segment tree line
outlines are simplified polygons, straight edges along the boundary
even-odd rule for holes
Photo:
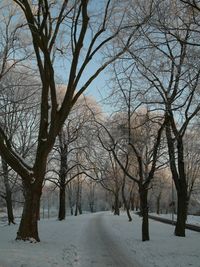
[[[177,194],[177,222],[175,228],[175,236],[185,236],[185,227],[190,197],[198,179],[198,137],[192,151],[196,156],[189,159],[191,147],[187,147],[188,141],[198,135],[199,106],[199,77],[200,73],[199,56],[199,1],[164,0],[160,1],[131,1],[127,0],[122,3],[110,0],[100,2],[96,5],[93,1],[84,0],[70,1],[47,1],[9,0],[1,3],[0,85],[0,109],[1,113],[0,128],[0,154],[2,158],[2,175],[7,194],[3,193],[9,207],[12,203],[11,188],[9,173],[12,173],[12,184],[18,183],[23,190],[24,202],[22,217],[17,234],[17,239],[28,240],[32,238],[39,242],[38,223],[41,196],[45,181],[55,184],[60,190],[60,202],[59,219],[65,219],[65,196],[66,188],[74,178],[78,180],[77,195],[81,195],[81,184],[83,176],[98,183],[114,195],[114,213],[119,214],[119,193],[121,189],[123,202],[128,213],[130,204],[126,199],[128,190],[131,197],[134,183],[138,192],[142,219],[142,241],[149,240],[148,217],[148,192],[158,174],[165,168],[171,174]],[[109,72],[109,81],[107,87],[107,101],[114,113],[105,115],[94,101],[83,95],[92,82],[107,69]],[[10,213],[10,223],[14,216]],[[81,208],[77,201],[77,209]],[[11,205],[7,210],[12,211]]]

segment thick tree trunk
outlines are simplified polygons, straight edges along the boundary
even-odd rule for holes
[[[117,192],[114,196],[115,197],[114,202],[114,215],[120,215],[119,201],[119,197]]]
[[[28,184],[30,185],[24,185],[24,193],[25,201],[21,220],[17,234],[16,240],[29,240],[33,242],[36,241],[40,242],[38,231],[38,218],[40,206],[40,199],[42,190],[42,186],[38,185],[32,185]]]
[[[61,183],[60,185],[59,200],[59,211],[58,218],[60,221],[65,219],[66,215],[66,211],[65,198],[65,183]]]
[[[177,192],[177,205],[178,203],[177,210],[177,220],[175,228],[175,232],[174,232],[176,236],[186,237],[185,236],[186,219],[187,217],[187,193],[183,191],[184,192]]]
[[[187,214],[187,186],[185,170],[184,155],[183,137],[182,135],[178,135],[176,136],[177,146],[177,151],[175,151],[174,144],[174,140],[172,136],[169,120],[166,126],[166,135],[168,144],[168,148],[170,161],[170,167],[177,192],[177,199],[178,203],[177,210],[177,220],[174,235],[184,237],[185,235],[185,230]],[[178,156],[176,161],[176,152]],[[170,117],[167,118],[170,119]]]
[[[60,162],[59,181],[59,186],[60,184],[59,191],[59,207],[58,220],[64,220],[66,216],[66,193],[65,195],[66,187],[66,180],[67,172],[66,172],[68,168],[67,164],[68,150],[68,145],[64,142],[66,142],[64,138],[64,133],[63,129],[62,129],[59,134],[59,139],[60,157]]]
[[[179,175],[178,186],[176,181],[177,197],[178,204],[177,209],[177,221],[175,229],[175,235],[178,236],[185,237],[185,230],[187,214],[188,199],[187,196],[187,186],[185,170],[184,161],[184,152],[183,141],[181,137],[177,142],[178,160],[178,167]]]
[[[147,203],[148,190],[143,188],[141,189],[140,190],[140,203],[142,219],[142,241],[146,241],[150,240],[149,233],[149,228],[148,211],[148,201]]]

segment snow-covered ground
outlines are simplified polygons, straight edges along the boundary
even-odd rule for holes
[[[188,215],[187,218],[187,222],[188,224],[192,224],[195,225],[200,226],[200,216],[190,215]],[[164,218],[169,219],[171,220],[172,218],[172,214],[161,214],[159,215],[155,213],[150,213],[150,215],[156,216]],[[176,214],[174,214],[174,220],[176,220]]]
[[[18,226],[17,225],[7,226],[0,225],[0,267],[66,267],[70,266],[77,267],[102,267],[111,266],[115,267],[119,266],[124,267],[186,267],[191,266],[196,267],[200,267],[200,233],[194,232],[187,230],[185,238],[176,237],[172,234],[175,227],[150,220],[150,234],[151,240],[148,242],[141,242],[141,218],[135,215],[132,222],[128,222],[125,214],[118,216],[114,216],[108,212],[104,213],[87,214],[76,217],[67,217],[66,221],[60,222],[55,219],[43,220],[39,221],[39,227],[41,242],[37,244],[14,240]]]

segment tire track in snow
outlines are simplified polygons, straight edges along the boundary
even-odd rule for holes
[[[81,253],[80,258],[79,266],[84,267],[140,267],[137,263],[130,260],[127,253],[124,253],[120,245],[113,241],[108,229],[104,226],[103,219],[103,212],[102,214],[98,214],[94,216],[89,219],[90,220],[86,228],[81,241],[83,246],[79,253]]]

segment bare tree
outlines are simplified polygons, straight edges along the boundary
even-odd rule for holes
[[[88,200],[90,211],[91,213],[95,212],[95,198],[96,198],[95,196],[97,184],[94,180],[93,182],[91,179],[87,181],[86,179],[85,181],[88,188],[87,194]]]
[[[9,141],[19,154],[21,154],[22,158],[27,158],[30,162],[31,158],[31,153],[34,151],[36,138],[34,135],[34,132],[37,128],[37,121],[38,117],[37,108],[37,88],[39,85],[33,78],[28,81],[27,76],[28,76],[27,72],[21,73],[22,69],[17,67],[13,68],[6,75],[1,78],[1,81],[4,85],[3,90],[0,91],[0,96],[1,100],[0,109],[1,115],[0,124],[2,128],[8,137]],[[8,165],[2,156],[2,174],[4,182],[5,192],[0,195],[6,200],[8,215],[8,220],[9,224],[14,222],[14,218],[12,208],[12,191],[15,190],[15,185],[19,180],[15,173]],[[29,87],[29,91],[26,91],[27,87]],[[33,97],[35,99],[33,102]]]
[[[171,196],[170,192],[172,187],[171,184],[171,177],[169,177],[170,173],[169,167],[168,169],[166,165],[166,168],[164,169],[159,170],[156,174],[152,182],[152,186],[151,191],[152,196],[155,200],[156,204],[155,205],[155,210],[158,215],[161,213],[162,207],[163,206],[162,203],[164,198],[166,198],[166,194],[171,197]],[[170,203],[168,203],[168,198],[167,200],[167,205],[169,205],[173,207],[175,207],[175,202],[171,202],[175,200],[170,199]],[[165,201],[166,203],[166,200]]]
[[[73,108],[70,114],[64,124],[58,136],[58,139],[54,146],[53,151],[49,156],[48,168],[47,175],[47,179],[55,184],[59,189],[60,194],[59,203],[59,210],[58,219],[61,220],[65,219],[66,211],[65,202],[66,204],[65,190],[66,192],[66,186],[74,179],[78,180],[78,176],[82,173],[83,175],[84,165],[84,161],[80,161],[77,155],[81,153],[82,150],[86,152],[88,145],[85,141],[85,139],[89,132],[87,128],[91,128],[89,124],[91,115],[88,109],[88,105],[95,113],[98,108],[98,105],[95,101],[91,102],[91,100],[88,96],[84,98],[80,98],[79,100]],[[49,177],[50,173],[54,177]],[[78,187],[78,183],[77,181],[77,189]],[[59,166],[59,169],[56,167]],[[67,188],[70,189],[70,187]]]
[[[2,0],[0,4],[0,13],[1,17],[0,32],[0,61],[1,59],[0,68],[0,80],[9,73],[9,71],[18,66],[23,66],[25,60],[28,60],[31,54],[27,47],[30,43],[30,39],[20,30],[23,28],[23,22],[21,18],[17,8],[9,1]],[[5,89],[1,85],[1,91]]]
[[[37,64],[42,85],[40,107],[40,121],[37,144],[37,148],[33,164],[29,164],[22,159],[11,145],[3,129],[0,132],[0,152],[6,161],[21,177],[23,181],[25,189],[25,203],[21,221],[17,235],[17,239],[21,239],[26,240],[32,238],[37,241],[39,241],[37,222],[40,204],[40,199],[42,191],[42,185],[44,180],[48,155],[53,147],[55,140],[61,129],[73,106],[79,97],[88,87],[97,76],[111,63],[121,56],[126,50],[131,43],[135,33],[144,21],[134,24],[126,37],[124,49],[112,49],[113,53],[109,58],[104,57],[103,63],[97,66],[96,70],[89,76],[85,75],[88,65],[96,55],[106,47],[111,49],[111,42],[115,40],[122,30],[127,28],[123,9],[119,11],[114,1],[108,1],[105,5],[98,7],[102,10],[102,15],[98,17],[92,16],[92,11],[87,10],[92,3],[86,0],[72,2],[64,0],[62,2],[46,1],[31,2],[27,0],[13,0],[12,3],[17,5],[21,10],[25,18],[27,29],[32,39],[32,46],[34,53],[34,59]],[[71,63],[66,72],[67,88],[62,104],[59,106],[56,95],[56,71],[54,63],[58,60],[58,55],[65,57],[67,52],[69,61],[65,61],[66,64]],[[115,26],[111,28],[113,21],[117,22]],[[62,50],[62,43],[64,47]]]
[[[144,121],[140,124],[143,125],[143,135],[145,126],[147,130],[145,138],[141,133],[139,138],[134,132],[134,128],[131,127],[132,123],[119,125],[113,129],[113,124],[112,126],[112,130],[101,122],[98,121],[97,124],[100,125],[98,133],[99,139],[101,144],[103,148],[111,153],[115,160],[117,164],[128,178],[137,183],[139,189],[140,201],[140,208],[143,219],[142,228],[142,240],[144,241],[149,240],[148,210],[147,198],[149,186],[154,176],[155,171],[157,170],[157,166],[156,166],[159,155],[159,151],[162,133],[164,128],[164,122],[161,120],[151,121],[157,131],[154,130],[154,134],[150,134],[150,130],[154,128],[147,125],[150,123],[149,116],[148,114],[143,116]],[[123,134],[119,134],[122,130]],[[129,165],[129,163],[131,167],[127,168]],[[110,121],[108,125],[111,125]],[[105,140],[105,135],[107,137]],[[130,164],[131,160],[132,164]],[[134,167],[133,161],[135,165]]]
[[[140,53],[136,53],[132,50],[130,54],[137,64],[136,64],[138,72],[145,78],[149,89],[144,96],[143,101],[152,107],[162,110],[165,114],[165,127],[168,149],[170,166],[174,182],[176,187],[178,200],[178,208],[177,221],[175,229],[175,235],[180,236],[185,236],[185,225],[188,201],[186,176],[185,169],[184,136],[189,125],[200,109],[199,103],[196,102],[199,95],[199,76],[200,72],[199,63],[195,58],[196,53],[195,49],[191,49],[190,43],[194,41],[194,26],[192,17],[188,10],[181,9],[180,3],[175,1],[172,7],[169,2],[163,1],[157,8],[156,16],[152,18],[149,29],[145,28],[142,29],[144,48]]]

